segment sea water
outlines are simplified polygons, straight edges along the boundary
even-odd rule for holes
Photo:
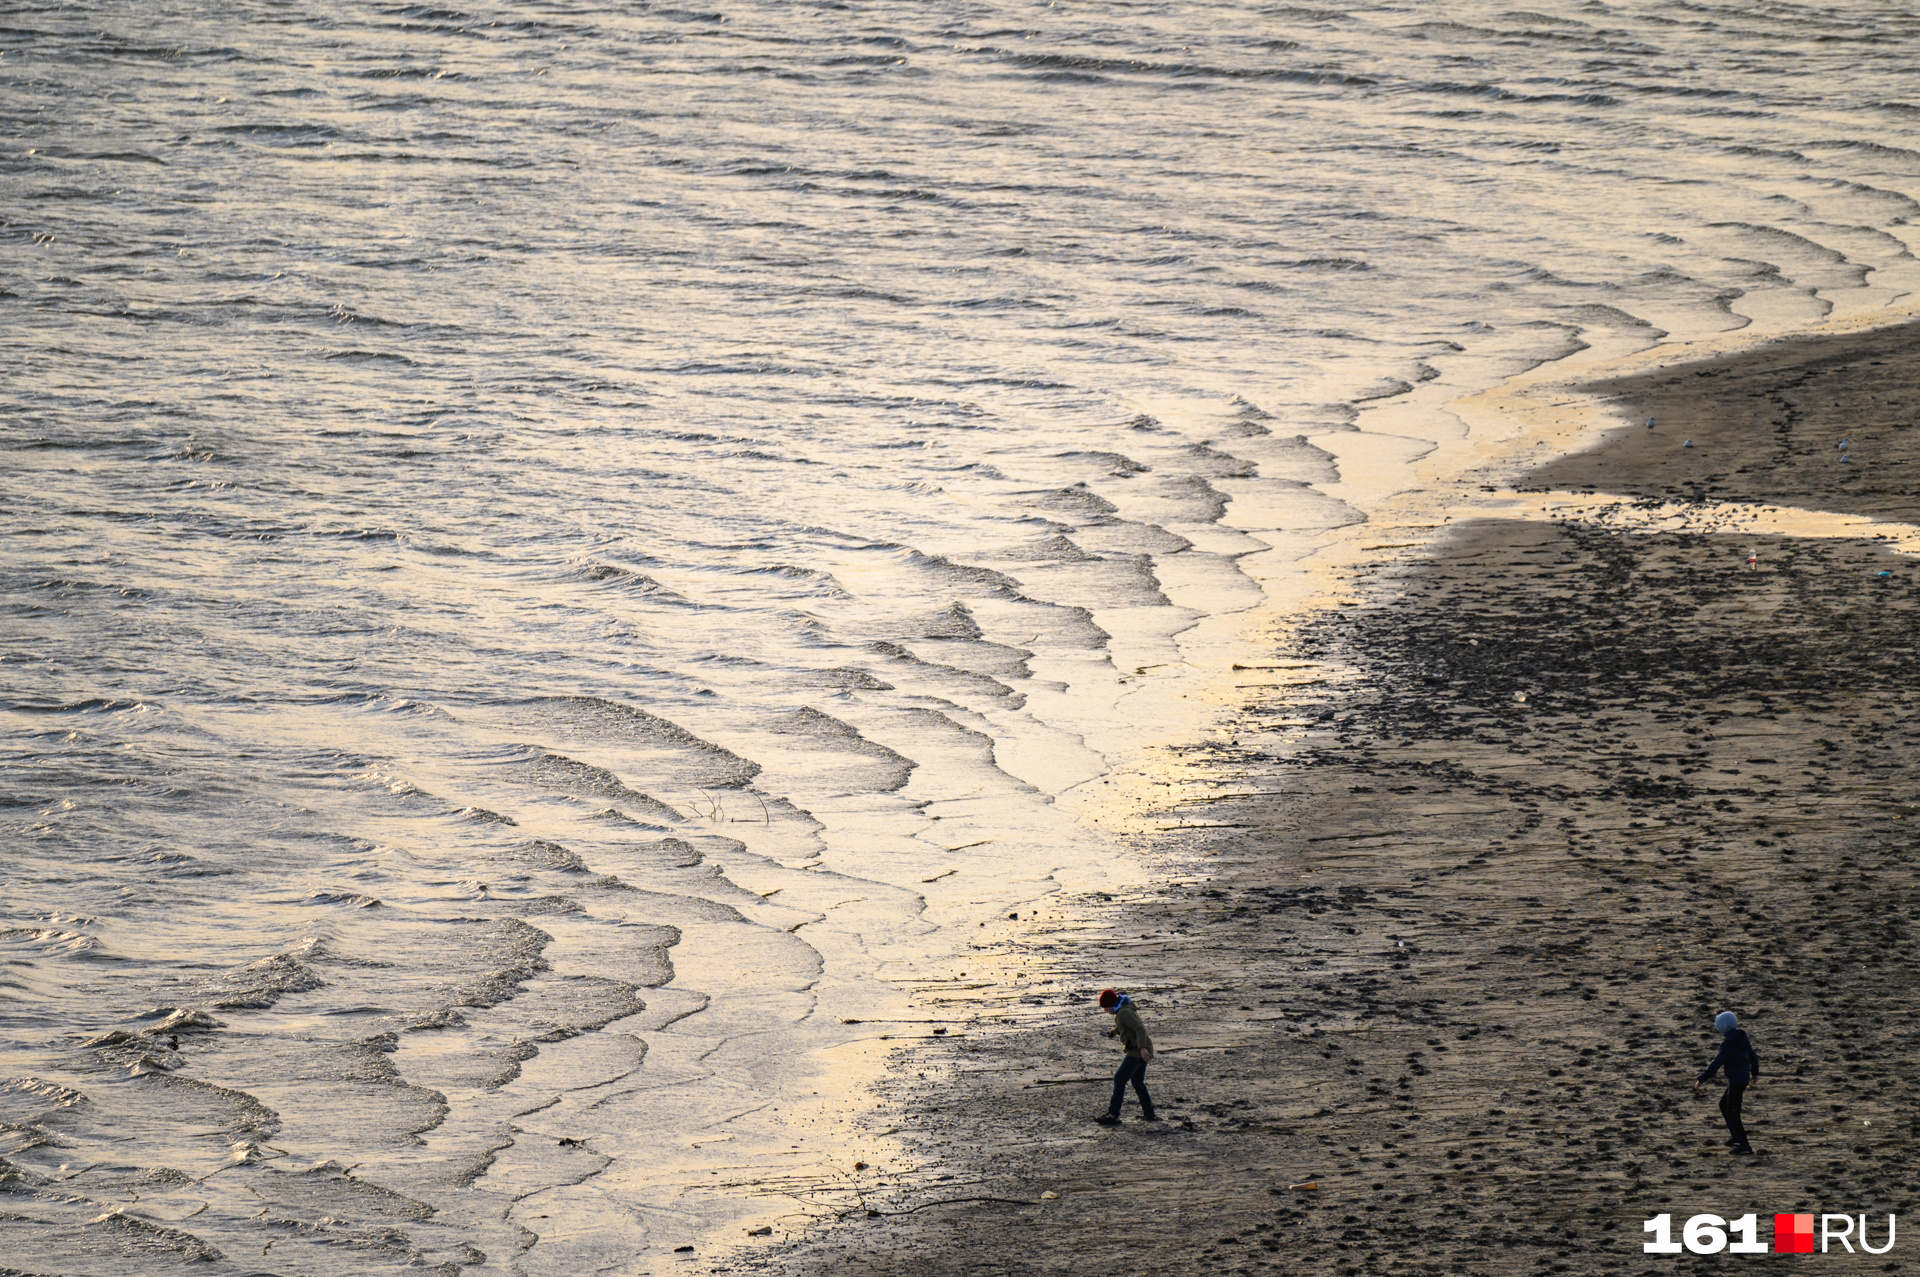
[[[94,3],[12,4],[0,22],[0,722],[0,1231],[9,1264],[44,1273],[480,1271],[655,1272],[714,1250],[890,1150],[856,1119],[891,1044],[1018,978],[982,967],[1009,914],[1146,873],[1106,803],[1150,748],[1211,730],[1206,679],[1244,658],[1256,619],[1286,613],[1318,551],[1424,474],[1463,474],[1486,450],[1446,403],[1550,360],[1892,311],[1914,285],[1920,182],[1919,20],[1894,4],[847,4]]]

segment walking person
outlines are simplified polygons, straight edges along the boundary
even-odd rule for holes
[[[1127,1086],[1130,1082],[1142,1108],[1142,1121],[1159,1120],[1144,1080],[1146,1067],[1153,1057],[1150,1039],[1130,998],[1110,988],[1099,994],[1099,1006],[1114,1016],[1115,1026],[1105,1031],[1104,1037],[1120,1039],[1124,1052],[1123,1060],[1115,1075],[1109,1111],[1095,1120],[1102,1125],[1118,1124]]]
[[[1723,1036],[1721,1047],[1711,1064],[1697,1078],[1694,1088],[1697,1094],[1704,1082],[1724,1066],[1729,1084],[1718,1105],[1726,1123],[1733,1155],[1753,1155],[1742,1117],[1742,1102],[1745,1091],[1760,1072],[1757,1054],[1746,1031],[1738,1027],[1737,1015],[1727,1010],[1715,1017],[1715,1027]]]

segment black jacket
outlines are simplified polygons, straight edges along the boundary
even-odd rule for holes
[[[1760,1074],[1757,1054],[1746,1031],[1737,1027],[1726,1035],[1719,1052],[1698,1080],[1703,1083],[1724,1066],[1730,1083],[1745,1085]]]

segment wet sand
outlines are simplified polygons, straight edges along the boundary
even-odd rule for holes
[[[1876,519],[1914,522],[1920,509],[1920,453],[1911,436],[1920,411],[1919,327],[1905,325],[1777,343],[1729,357],[1592,383],[1587,389],[1616,400],[1634,421],[1654,420],[1654,428],[1628,430],[1602,447],[1574,454],[1534,471],[1527,486],[1668,499],[1767,503],[1866,515]]]
[[[795,1241],[768,1238],[760,1264],[790,1273],[1645,1272],[1641,1222],[1657,1213],[1760,1213],[1830,1210],[1896,1216],[1912,1211],[1920,978],[1913,961],[1920,820],[1920,566],[1871,536],[1796,538],[1716,532],[1713,499],[1768,501],[1920,522],[1920,438],[1895,405],[1920,403],[1920,339],[1912,327],[1788,345],[1607,388],[1659,422],[1538,472],[1539,485],[1658,497],[1687,479],[1668,447],[1693,437],[1709,499],[1693,527],[1647,532],[1599,523],[1475,519],[1416,560],[1380,566],[1337,608],[1249,671],[1238,742],[1189,749],[1165,850],[1176,885],[1146,899],[1089,902],[1099,926],[1066,931],[1033,919],[1019,944],[1034,989],[1050,978],[1074,996],[1023,995],[1042,1023],[1014,1030],[977,1023],[913,1042],[883,1118],[939,1166],[908,1180],[871,1166],[794,1214]],[[1110,982],[1134,992],[1160,1052],[1148,1075],[1168,1122],[1095,1127],[1117,1057],[1089,995]],[[1716,1048],[1712,1014],[1739,1010],[1764,1060],[1746,1110],[1759,1158],[1729,1156],[1712,1085],[1696,1098],[1691,1081]],[[1347,681],[1285,685],[1288,669],[1315,661],[1351,671]],[[1849,1265],[1898,1271],[1902,1250]],[[1853,440],[1846,468],[1830,458],[1839,437]]]

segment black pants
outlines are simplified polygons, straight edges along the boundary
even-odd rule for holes
[[[1730,1082],[1719,1103],[1720,1108],[1731,1136],[1738,1146],[1747,1146],[1748,1138],[1742,1119],[1742,1101],[1748,1083],[1744,1081]]]
[[[1152,1115],[1155,1109],[1144,1081],[1146,1061],[1139,1056],[1126,1055],[1115,1075],[1109,1113],[1116,1117],[1120,1114],[1127,1085],[1131,1083],[1145,1114]]]

